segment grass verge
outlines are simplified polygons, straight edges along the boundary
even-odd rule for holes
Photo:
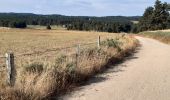
[[[144,32],[140,33],[140,35],[151,38],[158,40],[165,43],[170,44],[170,32],[156,31],[154,32]]]

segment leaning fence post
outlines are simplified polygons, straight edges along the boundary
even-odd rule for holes
[[[100,36],[98,36],[97,45],[99,49],[100,47]]]
[[[6,60],[7,74],[7,83],[11,86],[13,86],[15,81],[15,73],[16,75],[15,71],[14,60],[14,54],[12,53],[6,53],[5,57],[6,55]]]

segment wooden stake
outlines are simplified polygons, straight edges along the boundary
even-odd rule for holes
[[[5,57],[6,55],[6,60],[7,74],[7,83],[11,86],[13,86],[15,81],[15,75],[16,73],[14,63],[14,54],[12,53],[6,53]]]
[[[98,43],[97,45],[100,50],[100,36],[98,36],[97,44]]]

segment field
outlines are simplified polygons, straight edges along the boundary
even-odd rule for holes
[[[7,86],[5,82],[6,75],[5,70],[0,72],[0,99],[12,99],[10,98],[29,100],[46,99],[54,95],[56,96],[62,92],[67,90],[72,87],[86,80],[93,75],[101,71],[106,68],[108,64],[114,64],[118,61],[122,60],[126,55],[130,53],[135,49],[138,44],[137,40],[133,36],[122,34],[111,34],[109,33],[95,32],[69,31],[61,29],[54,30],[36,29],[8,29],[0,29],[0,56],[3,57],[6,52],[13,52],[15,56],[16,76],[15,80],[15,84],[12,88]],[[5,59],[0,57],[0,69],[5,69]],[[97,49],[97,41],[99,35],[101,38],[101,47]],[[77,51],[78,44],[80,44],[79,47],[80,49],[78,54]],[[58,49],[62,48],[68,48],[59,50]]]
[[[32,54],[34,53],[48,51],[53,50],[58,48],[62,48],[76,46],[79,44],[82,44],[94,42],[94,43],[97,42],[97,39],[100,34],[102,40],[110,37],[114,37],[114,34],[103,33],[95,32],[89,32],[73,31],[69,31],[61,29],[57,30],[53,30],[35,29],[21,29],[23,30],[17,29],[1,29],[0,32],[0,56],[5,56],[5,53],[10,52],[12,52],[16,55],[28,54]],[[29,58],[30,59],[35,60],[35,56],[40,58],[44,58],[39,55],[38,56],[34,55],[31,56],[21,57],[20,56],[18,60],[20,61],[20,59],[25,59]],[[46,52],[48,53],[48,56],[53,56],[55,52],[49,52],[51,53]],[[0,61],[1,63],[5,63],[1,60]],[[41,28],[43,27],[38,27]],[[47,55],[47,54],[43,54],[46,55]]]
[[[147,37],[159,40],[160,41],[165,43],[170,44],[170,30],[161,30],[159,31],[152,31],[144,32],[140,33],[141,35]]]
[[[1,50],[0,55],[4,55],[7,52],[11,51],[17,54],[40,51],[47,50],[45,49],[61,48],[75,45],[84,43],[97,42],[97,39],[100,34],[101,38],[102,39],[113,36],[113,37],[116,35],[107,33],[91,32],[72,31],[62,30],[39,30],[25,29],[19,30],[21,29],[0,29],[0,52]]]

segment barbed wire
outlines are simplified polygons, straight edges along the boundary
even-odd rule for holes
[[[0,56],[0,59],[5,59],[7,57],[3,56]]]
[[[27,53],[19,54],[14,55],[14,57],[28,56],[37,55],[41,55],[48,52],[59,51],[73,48],[77,47],[78,45],[83,46],[89,45],[97,43],[98,42],[91,42],[89,43],[83,43],[72,46],[68,47],[60,48],[46,49],[45,51],[36,51],[31,53]],[[1,59],[5,59],[7,57],[0,55],[0,56]]]

